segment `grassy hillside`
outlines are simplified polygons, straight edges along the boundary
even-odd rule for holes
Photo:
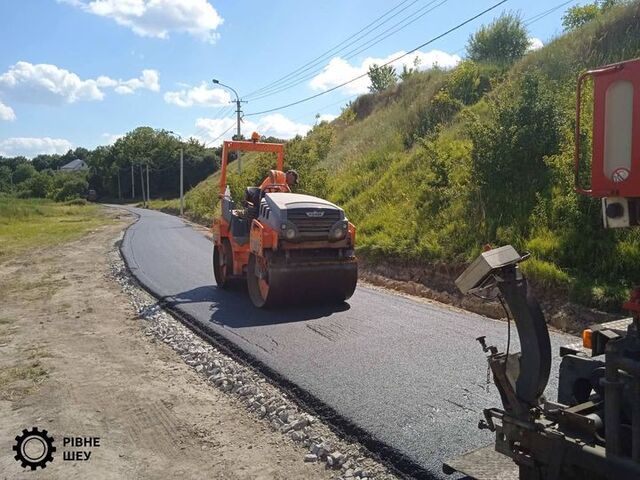
[[[511,243],[519,249],[531,251],[533,258],[524,264],[529,276],[543,286],[567,293],[582,304],[615,310],[632,285],[640,282],[640,235],[637,230],[604,230],[601,225],[599,201],[577,196],[573,190],[572,160],[576,77],[585,69],[640,56],[640,15],[638,3],[614,9],[578,30],[561,37],[509,67],[465,61],[452,71],[433,70],[414,74],[386,92],[359,97],[335,122],[318,124],[306,137],[289,141],[286,151],[287,168],[296,168],[302,176],[301,190],[327,198],[342,206],[358,228],[359,254],[370,260],[398,259],[426,265],[438,261],[459,264],[472,260],[486,243],[497,245]],[[187,209],[200,218],[210,219],[217,199],[215,175],[187,193]],[[253,184],[263,177],[269,163],[261,156],[251,156],[240,179],[235,173],[230,180],[234,194],[239,195],[242,184]],[[584,118],[583,144],[590,146],[588,110]]]

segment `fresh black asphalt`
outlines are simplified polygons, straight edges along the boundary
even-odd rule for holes
[[[494,385],[486,391],[487,369],[485,357],[475,339],[486,334],[488,342],[504,348],[506,340],[506,323],[431,303],[418,301],[362,285],[345,305],[331,308],[320,306],[267,311],[254,308],[245,291],[224,291],[216,289],[212,271],[212,242],[179,218],[155,211],[131,208],[140,218],[126,231],[121,250],[133,275],[156,296],[168,298],[177,309],[237,346],[251,358],[258,360],[378,440],[400,452],[437,478],[450,478],[440,472],[443,459],[492,442],[492,433],[476,428],[484,407],[501,406]],[[552,333],[554,358],[560,345],[574,341],[573,337]],[[547,396],[553,400],[559,362],[555,358]],[[519,348],[515,340],[511,351]]]

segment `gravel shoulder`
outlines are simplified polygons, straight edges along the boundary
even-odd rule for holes
[[[240,369],[163,312],[142,292],[134,292],[124,275],[114,244],[134,216],[108,209],[109,222],[79,240],[46,249],[38,249],[0,262],[0,453],[1,478],[22,478],[27,472],[13,458],[14,437],[24,429],[39,425],[56,438],[57,453],[46,469],[28,473],[32,478],[194,478],[263,479],[298,478],[323,479],[354,476],[358,446],[345,444],[343,457],[330,468],[326,467],[340,443],[322,423],[304,414],[266,381],[253,376],[256,389],[239,392],[241,385],[202,370],[218,368],[218,374]],[[90,461],[63,461],[63,436],[99,436],[101,446],[93,450]],[[392,478],[381,466],[362,456],[360,463],[380,472],[377,478]],[[304,462],[315,448],[318,462]],[[256,399],[259,388],[267,393]],[[293,429],[285,426],[302,421]]]

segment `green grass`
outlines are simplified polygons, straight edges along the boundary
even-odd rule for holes
[[[4,259],[30,249],[49,246],[73,240],[80,237],[91,230],[108,222],[107,217],[102,214],[98,206],[81,202],[59,203],[38,199],[19,199],[8,196],[0,196],[0,259]]]

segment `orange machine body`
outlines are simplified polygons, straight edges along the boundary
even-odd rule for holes
[[[342,230],[333,238],[321,238],[310,236],[302,238],[296,237],[289,238],[284,235],[287,225],[295,229],[295,235],[299,234],[297,225],[292,221],[274,227],[274,211],[266,212],[269,208],[265,197],[276,196],[279,202],[290,198],[306,205],[309,199],[326,202],[315,197],[290,193],[283,170],[285,145],[252,141],[225,141],[223,144],[219,185],[221,212],[215,219],[212,227],[214,244],[214,271],[218,287],[223,288],[228,281],[247,280],[252,301],[259,307],[272,303],[268,295],[282,297],[287,292],[296,290],[296,283],[322,278],[312,286],[321,291],[323,286],[336,298],[346,299],[354,292],[357,275],[357,266],[354,252],[356,227],[343,217],[334,224]],[[228,157],[230,151],[248,151],[272,153],[276,154],[276,169],[271,171],[259,187],[248,188],[243,208],[237,208],[230,196],[227,184]],[[332,222],[328,213],[323,220],[320,205],[315,211],[305,215],[298,209],[298,215],[302,215],[301,226],[313,230],[315,224]],[[342,282],[341,291],[336,287]],[[317,283],[328,283],[328,287]],[[251,281],[257,285],[252,288]]]

